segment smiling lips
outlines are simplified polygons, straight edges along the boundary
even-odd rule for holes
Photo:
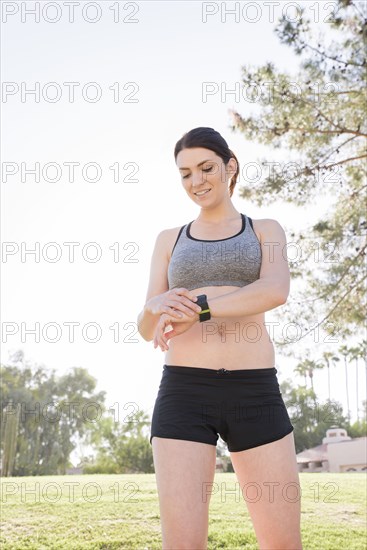
[[[202,196],[206,194],[211,190],[209,189],[205,190],[203,190],[199,192],[193,193],[197,196]]]

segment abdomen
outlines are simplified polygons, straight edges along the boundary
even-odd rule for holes
[[[274,347],[264,323],[265,319],[265,313],[255,315],[235,317],[217,317],[201,323],[197,323],[190,329],[181,335],[174,337],[168,341],[169,349],[165,355],[165,364],[217,369],[221,368],[232,369],[239,369],[270,368],[275,366],[275,358]],[[210,307],[210,299],[220,295],[240,290],[239,286],[209,286],[192,290],[193,294],[206,294]]]

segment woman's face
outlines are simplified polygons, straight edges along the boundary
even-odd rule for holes
[[[234,172],[236,168],[236,162],[234,158],[231,158],[226,167],[222,159],[214,152],[208,149],[199,147],[197,148],[187,148],[180,151],[177,156],[176,163],[180,172],[183,186],[190,198],[197,204],[203,207],[219,203],[225,198],[229,198],[228,184],[228,180]]]

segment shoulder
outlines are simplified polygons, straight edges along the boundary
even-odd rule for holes
[[[267,240],[274,238],[278,239],[285,240],[285,233],[283,228],[279,222],[274,219],[267,219],[252,219],[255,233],[261,243]]]
[[[179,226],[171,228],[164,229],[159,232],[157,236],[157,242],[160,246],[164,248],[167,254],[168,259],[170,259],[172,250],[180,231],[184,224]]]
[[[183,225],[175,227],[161,230],[158,235],[157,238],[158,239],[162,242],[166,242],[166,243],[170,244],[171,241],[176,239],[178,235],[179,232],[183,226]]]

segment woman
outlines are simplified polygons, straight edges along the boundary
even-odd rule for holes
[[[145,305],[138,317],[139,331],[143,338],[166,352],[161,381],[152,416],[151,438],[161,517],[163,549],[207,549],[209,505],[216,465],[216,443],[219,436],[227,443],[239,487],[248,508],[261,550],[298,550],[302,548],[300,530],[300,488],[294,446],[293,428],[280,392],[276,374],[274,348],[265,325],[264,313],[285,303],[288,297],[290,282],[285,233],[278,222],[271,219],[253,220],[236,210],[231,200],[239,171],[238,161],[222,136],[212,128],[200,127],[187,132],[177,143],[174,154],[186,194],[201,208],[198,218],[184,226],[161,231],[157,237],[152,257],[150,277]]]

